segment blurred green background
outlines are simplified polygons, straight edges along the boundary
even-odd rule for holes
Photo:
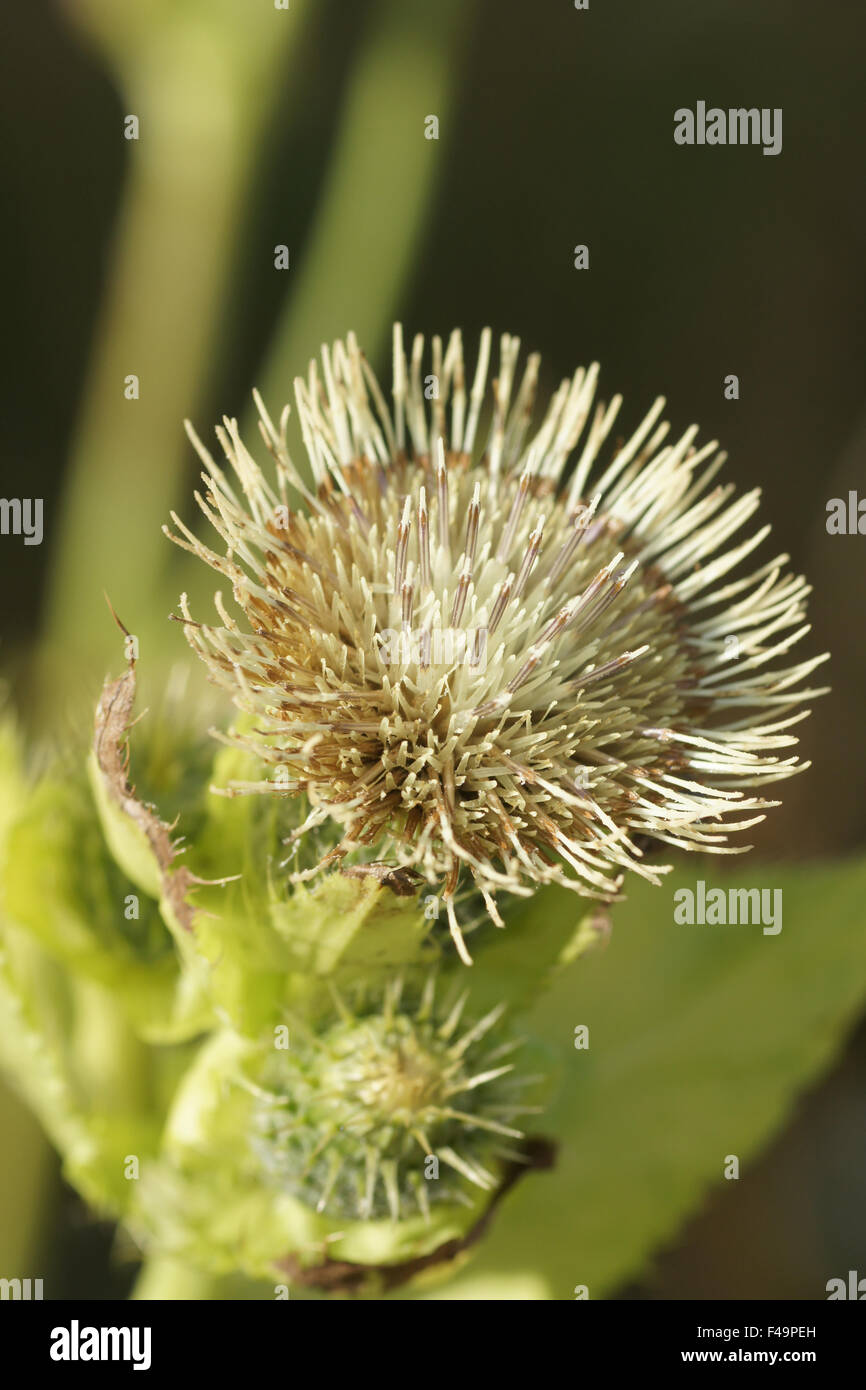
[[[26,725],[53,738],[87,715],[103,677],[122,657],[103,591],[140,642],[152,678],[180,653],[180,634],[165,621],[180,589],[199,582],[158,530],[173,505],[189,516],[197,466],[180,424],[189,414],[204,438],[223,412],[245,418],[255,383],[275,416],[319,343],[353,328],[386,378],[391,319],[428,334],[462,327],[469,351],[485,323],[543,352],[542,385],[553,387],[580,362],[601,361],[603,394],[624,393],[623,425],[634,424],[660,391],[676,428],[696,421],[730,451],[726,475],[743,487],[762,486],[775,541],[815,583],[809,652],[832,649],[832,690],[805,727],[803,750],[816,766],[786,787],[784,803],[754,835],[759,855],[789,861],[857,853],[866,837],[862,538],[826,535],[825,502],[866,484],[866,208],[862,177],[866,9],[840,0],[830,9],[802,0],[662,0],[652,5],[592,2],[582,13],[568,0],[437,0],[293,0],[285,12],[266,0],[32,0],[0,17],[1,276],[6,338],[2,450],[3,495],[45,498],[45,540],[37,547],[6,536],[0,545],[1,660]],[[776,1139],[736,1184],[724,1184],[621,1297],[814,1297],[830,1275],[866,1265],[866,1026],[859,1026],[821,1086],[808,1090]],[[112,1237],[62,1184],[35,1126],[5,1093],[0,1112],[0,1269],[44,1270],[54,1293],[101,1298],[125,1291],[133,1271],[110,1257]],[[783,108],[783,153],[772,159],[756,148],[682,148],[673,143],[673,111],[703,99],[710,105]],[[140,375],[140,400],[124,399],[124,377]],[[574,245],[589,246],[589,270],[574,270]],[[739,375],[740,400],[724,399],[724,377]],[[274,246],[289,246],[290,269],[274,269]],[[139,116],[140,140],[124,139],[126,115]],[[439,141],[423,138],[428,115],[439,116]],[[616,971],[616,929],[604,968]],[[819,953],[812,987],[823,988]]]

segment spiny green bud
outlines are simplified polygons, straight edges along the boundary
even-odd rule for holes
[[[513,1143],[524,1137],[513,1121],[530,1109],[520,1100],[532,1078],[518,1075],[509,1056],[522,1043],[503,1024],[504,1004],[473,1021],[464,1020],[468,992],[438,1000],[432,974],[419,992],[394,982],[378,1000],[359,997],[351,1009],[337,996],[335,1018],[327,1027],[293,1037],[291,1049],[273,1052],[256,1093],[254,1147],[271,1182],[318,1211],[342,1218],[367,1219],[389,1216],[393,1220],[419,1210],[426,1216],[432,1203],[467,1204],[470,1187],[491,1191],[497,1186],[497,1159],[520,1160]]]

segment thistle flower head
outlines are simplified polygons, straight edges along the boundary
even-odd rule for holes
[[[748,574],[745,562],[770,529],[748,530],[760,497],[714,481],[725,457],[713,442],[697,447],[695,426],[671,442],[659,398],[631,437],[610,443],[622,398],[595,404],[597,365],[577,370],[536,414],[537,354],[518,373],[519,339],[502,336],[497,374],[490,383],[491,333],[485,330],[472,377],[466,373],[460,332],[434,340],[428,364],[418,336],[408,358],[397,326],[390,407],[352,334],[323,353],[294,388],[312,479],[292,463],[286,440],[287,406],[277,429],[257,396],[263,437],[276,466],[270,483],[227,418],[217,433],[235,481],[191,434],[206,469],[199,504],[225,544],[224,555],[205,547],[175,516],[176,539],[227,578],[246,621],[240,625],[217,596],[218,625],[201,625],[181,603],[188,640],[252,722],[231,736],[256,752],[268,775],[234,790],[305,793],[311,808],[306,827],[331,819],[343,832],[329,859],[361,854],[416,871],[441,887],[453,934],[465,956],[453,901],[461,873],[475,882],[497,924],[496,892],[525,893],[549,881],[604,900],[617,895],[626,868],[657,878],[642,856],[648,842],[728,852],[727,835],[756,824],[768,804],[754,790],[799,771],[792,728],[807,712],[798,707],[817,691],[794,690],[823,657],[781,667],[776,662],[802,637],[806,581],[785,571],[786,556],[776,556]]]
[[[537,1078],[515,1075],[512,1054],[521,1041],[502,1031],[503,1004],[473,1022],[463,1016],[467,995],[438,999],[432,974],[419,994],[404,990],[399,980],[386,989],[384,999],[357,1000],[351,1009],[338,997],[339,1017],[314,1033],[293,1036],[291,1049],[274,1052],[257,1093],[255,1149],[271,1182],[319,1211],[356,1220],[388,1216],[393,1220],[438,1203],[466,1203],[468,1189],[495,1190],[495,1159],[521,1159],[513,1144],[524,1137],[513,1121],[528,1109],[522,1100],[523,1088]]]

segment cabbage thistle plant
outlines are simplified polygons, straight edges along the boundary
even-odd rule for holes
[[[511,1188],[557,1160],[543,1111],[559,1081],[549,1057],[520,1022],[558,970],[595,941],[633,873],[660,884],[669,848],[733,854],[770,804],[759,790],[801,770],[793,750],[813,661],[779,662],[804,633],[805,581],[785,571],[786,556],[744,565],[770,528],[750,529],[759,497],[715,481],[725,456],[690,429],[670,443],[660,398],[629,438],[614,435],[621,399],[596,404],[597,366],[579,370],[536,411],[537,355],[519,369],[519,340],[503,336],[493,378],[489,330],[467,371],[460,332],[406,349],[396,327],[391,404],[351,334],[294,383],[306,466],[289,456],[287,405],[276,426],[259,398],[261,467],[229,418],[217,430],[222,463],[189,431],[205,467],[198,503],[211,529],[207,541],[175,515],[169,534],[226,581],[209,624],[181,597],[177,620],[236,719],[182,668],[158,706],[136,719],[136,641],[126,633],[127,669],[102,690],[89,751],[75,747],[27,780],[11,726],[4,732],[2,1047],[10,1072],[62,1153],[66,1175],[97,1210],[114,1218],[148,1262],[142,1297],[184,1297],[183,1270],[209,1278],[242,1274],[280,1288],[375,1293],[448,1273],[471,1254]],[[576,894],[568,928],[531,906],[550,883]]]

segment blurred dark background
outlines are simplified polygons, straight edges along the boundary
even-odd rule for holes
[[[445,333],[459,324],[470,351],[482,326],[515,333],[543,355],[544,386],[554,386],[580,362],[601,361],[603,394],[624,393],[623,428],[636,424],[657,393],[664,393],[675,429],[696,421],[730,451],[725,474],[743,488],[760,485],[776,543],[815,584],[809,652],[832,649],[832,695],[819,702],[802,738],[814,769],[786,786],[785,803],[755,835],[762,854],[781,858],[854,853],[866,833],[863,621],[864,537],[826,535],[826,502],[866,485],[866,199],[863,195],[865,6],[804,0],[659,0],[651,6],[593,0],[583,13],[567,0],[483,0],[464,6],[429,204],[394,306],[407,330]],[[126,105],[103,54],[57,4],[33,0],[27,6],[5,6],[0,24],[0,175],[4,337],[2,469],[3,494],[46,498],[43,545],[0,544],[1,659],[26,707],[58,537],[59,514],[134,145],[118,137]],[[815,1269],[862,1267],[866,1224],[866,1031],[862,1027],[832,1075],[802,1105],[771,1152],[738,1183],[724,1186],[642,1283],[622,1291],[624,1297],[815,1297]],[[356,55],[379,18],[377,4],[321,2],[305,23],[301,57],[269,108],[214,329],[210,364],[186,409],[203,432],[223,413],[242,415],[298,281],[273,270],[273,245],[290,244],[293,266],[304,262]],[[105,1270],[109,1236],[59,1187],[45,1226],[61,1286],[98,1298],[124,1284]],[[783,108],[783,152],[766,158],[759,147],[678,147],[673,140],[674,109],[707,105]],[[361,277],[380,247],[348,217],[344,229],[346,262]],[[132,516],[149,478],[132,453],[116,458]],[[354,326],[326,296],[308,350]],[[189,494],[197,469],[178,422],[178,448],[188,470],[180,492]],[[438,7],[406,1],[435,35]],[[382,227],[405,214],[398,199],[377,210]],[[589,270],[573,269],[575,244],[589,246]],[[95,592],[126,582],[119,574],[94,577]],[[740,399],[725,400],[724,378],[738,375]],[[422,89],[407,119],[432,111]],[[377,341],[371,353],[387,375],[387,345]],[[419,131],[418,159],[431,155]]]

